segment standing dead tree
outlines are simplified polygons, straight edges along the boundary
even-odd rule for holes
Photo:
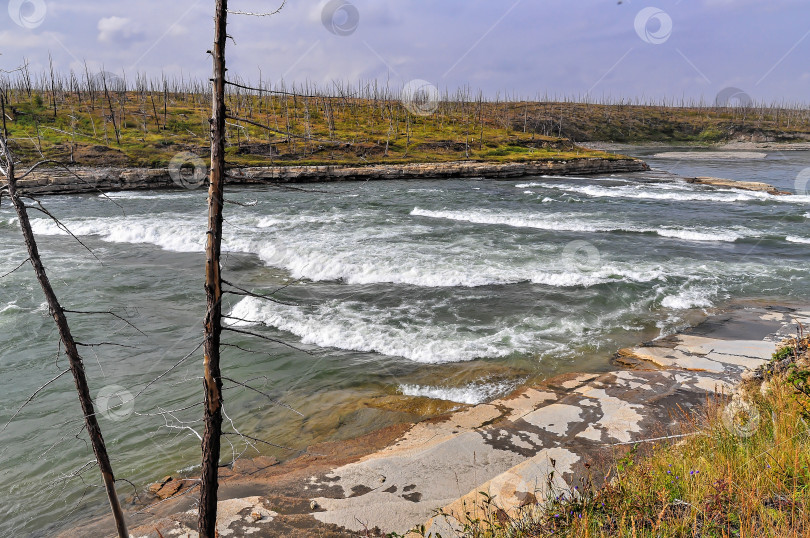
[[[208,201],[208,224],[206,244],[206,268],[205,272],[206,312],[204,323],[204,379],[204,430],[201,442],[202,456],[198,521],[198,530],[200,538],[214,538],[216,534],[218,475],[221,445],[223,412],[222,383],[220,364],[223,282],[221,271],[221,249],[223,226],[224,187],[226,178],[225,161],[226,123],[228,118],[226,106],[226,69],[225,52],[227,37],[228,0],[215,0],[215,37],[211,53],[213,62],[212,95],[212,116],[210,122],[211,154],[211,165]],[[253,13],[237,11],[233,14],[257,16],[273,15],[283,8],[284,3],[273,13]]]
[[[5,98],[0,93],[0,108],[2,108],[3,128],[0,137],[0,171],[6,178],[7,182],[0,190],[0,197],[5,190],[16,211],[28,254],[27,262],[32,265],[59,333],[61,344],[69,361],[69,370],[73,376],[79,400],[84,416],[84,425],[91,443],[102,477],[119,537],[128,538],[129,536],[115,486],[115,479],[100,427],[98,423],[82,359],[78,351],[78,345],[72,335],[66,316],[66,311],[61,305],[56,295],[43,265],[28,214],[28,207],[23,201],[24,195],[18,191],[14,157],[8,146],[6,123]],[[37,163],[20,177],[23,178],[41,163]],[[41,205],[32,207],[51,216]]]
[[[225,140],[226,118],[225,95],[225,49],[227,37],[227,0],[216,0],[215,29],[215,41],[211,53],[213,57],[213,98],[211,128],[211,166],[208,202],[208,224],[206,250],[205,286],[207,305],[204,327],[204,429],[202,440],[201,490],[198,519],[198,531],[201,538],[214,538],[216,534],[218,475],[222,429],[222,381],[220,369],[220,342],[222,327],[222,285],[220,255],[222,238],[225,171]]]

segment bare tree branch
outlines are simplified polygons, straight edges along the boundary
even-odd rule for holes
[[[118,319],[126,324],[144,336],[148,336],[136,326],[123,317],[111,311],[81,311],[77,310],[63,309],[64,312],[71,313],[79,314],[96,315],[110,315]]]
[[[135,395],[133,399],[137,398],[139,396],[144,392],[152,385],[160,379],[178,367],[186,360],[190,357],[201,347],[202,347],[204,342],[201,341],[192,351],[182,358],[176,363],[171,367],[146,384],[146,386],[142,389]]]
[[[304,450],[294,449],[281,445],[276,444],[260,439],[244,434],[236,432],[222,432],[222,436],[229,435],[235,435],[249,439],[253,441],[261,443],[278,448],[282,449],[299,454],[304,454],[308,451]]]
[[[46,209],[44,208],[39,200],[29,195],[24,195],[23,197],[34,201],[38,206],[27,206],[27,207],[41,212],[51,218],[56,223],[58,228],[68,234],[82,246],[102,265],[104,264],[87,245],[83,242],[74,234],[56,217]]]
[[[255,337],[283,345],[292,349],[305,353],[309,355],[314,355],[310,351],[297,347],[281,340],[265,336],[260,334],[242,330],[231,327],[224,326],[222,329],[224,331],[228,331]],[[222,316],[226,318],[229,318],[229,316]]]
[[[228,115],[227,117],[236,121],[242,121],[249,124],[266,130],[272,132],[294,138],[296,138],[328,144],[340,145],[346,147],[353,146],[354,144],[350,142],[331,140],[327,140],[312,138],[311,136],[297,135],[284,131],[279,130],[244,118]]]
[[[2,275],[0,275],[0,278],[4,278],[10,275],[15,272],[28,262],[30,261],[30,257],[28,257],[22,262],[12,270]]]
[[[305,416],[300,412],[287,404],[278,401],[268,394],[244,383],[242,383],[231,378],[222,376],[222,379],[243,387],[258,393],[264,396],[274,404],[292,411],[302,417]]]
[[[37,168],[45,164],[53,164],[63,169],[83,183],[90,185],[105,198],[116,205],[123,211],[123,206],[122,206],[112,198],[111,198],[103,191],[96,186],[88,183],[81,177],[63,163],[54,160],[46,159],[36,163],[27,170],[19,179],[23,179]]]
[[[110,346],[127,348],[134,349],[138,347],[129,345],[110,342],[88,343],[84,343],[79,341],[75,341],[77,346],[88,347],[93,347]]]
[[[19,414],[22,410],[25,407],[43,390],[48,386],[59,379],[65,374],[72,370],[68,369],[63,371],[53,378],[41,386],[32,393],[28,398],[17,410],[0,431],[1,434],[8,426]]]
[[[240,287],[223,279],[222,282],[227,285],[243,293],[240,294],[232,291],[227,291],[224,293],[229,293],[237,295],[244,295],[252,297],[266,300],[287,306],[299,306],[295,303],[292,303],[273,298],[269,295],[264,295],[255,293]]]
[[[228,14],[237,15],[244,15],[258,17],[265,17],[274,15],[279,13],[284,7],[286,3],[286,0],[283,0],[282,3],[275,11],[269,12],[258,13],[241,11],[237,10],[228,10]]]

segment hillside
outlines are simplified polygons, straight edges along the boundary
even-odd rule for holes
[[[459,161],[518,162],[541,160],[567,160],[583,156],[611,158],[609,154],[577,147],[572,141],[711,143],[730,140],[760,140],[793,141],[810,139],[810,112],[804,109],[771,107],[715,108],[570,103],[489,101],[461,92],[439,98],[422,95],[405,103],[386,90],[368,87],[354,91],[337,87],[330,95],[308,87],[285,90],[254,89],[235,83],[229,87],[228,163],[237,166],[341,164],[390,164]],[[211,100],[203,82],[138,81],[128,88],[115,76],[79,80],[75,77],[49,79],[43,75],[39,84],[22,81],[5,81],[6,118],[13,148],[25,162],[34,162],[44,157],[83,166],[164,167],[180,152],[191,152],[205,158],[208,153],[208,120]]]

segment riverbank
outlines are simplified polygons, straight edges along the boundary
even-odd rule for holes
[[[567,160],[548,160],[505,163],[466,161],[388,165],[344,166],[276,166],[233,168],[229,170],[228,183],[237,185],[252,184],[429,179],[476,178],[485,177],[499,179],[548,174],[555,175],[589,175],[647,171],[650,167],[640,159],[617,156],[613,158],[597,158],[589,157]],[[76,167],[71,169],[55,168],[35,170],[29,177],[18,181],[19,189],[30,194],[67,194],[131,190],[182,189],[194,189],[202,187],[206,181],[205,168],[188,177],[168,168],[92,167]]]
[[[394,426],[354,440],[310,447],[306,455],[279,465],[267,458],[242,462],[225,471],[220,490],[222,535],[234,536],[350,536],[405,532],[423,523],[429,531],[448,532],[457,526],[467,508],[476,504],[482,491],[495,498],[498,508],[509,514],[556,491],[569,490],[594,469],[604,469],[637,443],[646,446],[645,440],[677,439],[695,430],[693,417],[713,394],[731,395],[744,374],[766,363],[782,339],[795,333],[796,321],[810,325],[810,308],[739,306],[673,336],[617,352],[614,362],[618,369],[604,374],[562,375],[536,386],[524,388],[507,397],[414,424]],[[192,535],[195,487],[177,488],[177,496],[130,517],[133,536]],[[102,535],[107,531],[103,521],[70,531],[70,535]]]

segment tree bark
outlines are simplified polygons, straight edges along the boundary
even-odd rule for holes
[[[120,503],[116,492],[114,475],[95,411],[82,360],[63,309],[57,298],[41,260],[38,248],[25,205],[20,198],[17,190],[14,163],[13,158],[6,145],[5,133],[0,145],[7,162],[5,170],[8,182],[9,196],[18,216],[30,261],[49,307],[49,312],[56,323],[74,380],[85,421],[85,425],[102,477],[119,537],[128,538],[129,536]]]
[[[198,519],[198,530],[201,538],[215,538],[216,532],[218,473],[220,454],[220,440],[222,425],[222,383],[220,369],[221,300],[222,290],[220,258],[222,237],[225,166],[224,158],[226,109],[224,97],[225,87],[225,56],[227,13],[227,0],[216,0],[215,31],[215,40],[212,52],[213,60],[213,105],[211,124],[211,166],[208,202],[208,228],[207,232],[205,285],[207,308],[204,324],[204,430],[202,442],[201,492]]]

